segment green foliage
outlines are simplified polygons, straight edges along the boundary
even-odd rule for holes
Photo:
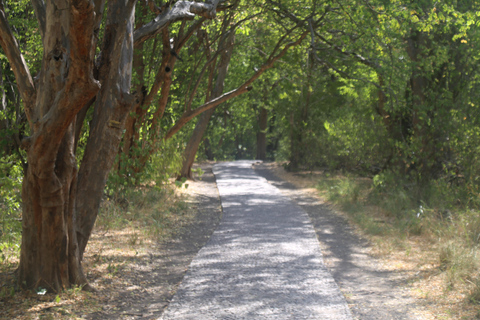
[[[139,164],[143,156],[149,152],[149,149],[142,149],[140,145],[135,148],[134,154],[139,156],[129,159],[127,154],[121,154],[118,158],[121,160],[119,170],[112,170],[109,176],[106,186],[106,191],[107,195],[116,199],[120,199],[126,197],[131,190],[133,186],[149,184],[154,183],[159,188],[168,183],[170,179],[175,178],[181,168],[182,162],[182,155],[178,140],[174,139],[160,142],[160,145],[156,147],[156,152],[142,168]]]
[[[21,226],[21,185],[23,176],[23,172],[20,166],[15,163],[16,159],[14,155],[0,159],[0,264],[8,264],[18,253],[20,248]]]
[[[366,233],[373,236],[392,235],[401,243],[403,238],[411,236],[423,236],[423,241],[432,243],[432,248],[437,248],[439,270],[445,274],[445,291],[454,290],[459,284],[467,284],[467,296],[470,302],[477,304],[479,300],[479,281],[478,276],[480,269],[479,249],[480,237],[480,216],[477,209],[471,209],[467,207],[468,199],[460,198],[462,186],[453,186],[441,180],[433,180],[418,186],[406,177],[400,178],[397,173],[385,171],[371,179],[352,176],[334,175],[326,174],[319,179],[317,187],[325,196],[328,200],[340,206],[343,211],[349,214],[352,220]]]
[[[279,39],[283,39],[281,47],[307,31],[305,41],[293,48],[268,72],[255,81],[252,90],[218,107],[211,120],[197,159],[231,160],[255,157],[260,126],[260,110],[268,111],[267,142],[267,159],[289,160],[288,168],[293,170],[322,168],[328,173],[342,173],[338,176],[326,176],[318,185],[328,198],[342,207],[370,234],[433,235],[440,240],[439,261],[451,287],[460,281],[471,283],[470,301],[480,302],[480,281],[478,277],[478,247],[480,243],[480,94],[480,18],[478,1],[462,0],[455,1],[339,0],[333,3],[310,0],[254,2],[230,1],[231,7],[218,13],[217,19],[205,21],[177,54],[181,57],[172,68],[172,85],[161,90],[149,105],[142,105],[142,112],[131,112],[136,122],[132,148],[119,152],[116,164],[109,176],[98,224],[106,228],[139,225],[151,234],[161,234],[176,227],[175,217],[185,214],[186,208],[169,186],[182,166],[182,151],[194,125],[194,120],[173,138],[165,142],[162,137],[186,111],[193,110],[204,103],[210,89],[206,80],[209,70],[202,74],[203,65],[219,50],[222,32],[235,24],[235,45],[224,92],[237,88],[267,61]],[[11,67],[4,54],[0,53],[1,80],[0,131],[0,263],[8,264],[18,254],[21,229],[21,199],[22,165],[27,157],[20,147],[22,138],[30,134],[26,118]],[[167,32],[147,41],[137,50],[131,92],[148,92],[154,85],[163,60],[197,19],[170,23]],[[27,0],[5,0],[5,11],[32,76],[38,72],[43,55],[41,39],[32,4]],[[76,150],[77,161],[81,164],[93,111],[92,107],[87,114]],[[136,21],[149,21],[157,15],[140,2],[135,13]],[[158,108],[166,94],[169,98],[165,110]],[[173,42],[163,49],[162,36]],[[189,186],[183,181],[176,181],[176,187]],[[109,272],[116,273],[118,266],[111,264]],[[7,289],[1,289],[0,296],[11,294]],[[133,245],[137,240],[136,233],[130,240]],[[98,35],[100,41],[103,36],[103,26]]]

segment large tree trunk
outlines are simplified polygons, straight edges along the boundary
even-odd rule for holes
[[[93,41],[94,9],[90,2],[79,2],[74,6],[65,1],[47,2],[45,9],[47,23],[44,30],[44,61],[38,78],[35,108],[26,105],[27,111],[31,107],[29,120],[32,124],[32,136],[25,140],[24,145],[27,152],[28,166],[22,187],[23,209],[23,231],[19,271],[19,284],[29,287],[42,287],[54,292],[74,284],[87,284],[81,268],[77,241],[75,231],[75,215],[74,211],[77,173],[74,146],[74,120],[77,113],[98,91],[99,85],[93,78],[92,64],[94,51]]]
[[[429,126],[427,123],[429,104],[426,94],[428,87],[428,81],[426,77],[424,68],[419,65],[425,57],[426,51],[429,45],[426,35],[422,32],[417,31],[413,31],[407,41],[407,52],[412,62],[414,63],[409,85],[411,92],[411,130],[414,140],[418,141],[418,146],[415,164],[409,169],[414,169],[417,173],[417,177],[421,179],[428,180],[432,174],[432,165],[431,161],[434,156],[434,142],[431,136]]]

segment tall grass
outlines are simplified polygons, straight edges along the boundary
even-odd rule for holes
[[[176,184],[171,185],[155,186],[130,187],[121,197],[105,199],[101,207],[97,221],[96,226],[103,229],[120,229],[128,226],[138,230],[150,237],[160,240],[178,231],[178,229],[193,218],[193,214],[182,195],[178,190]]]
[[[422,237],[428,243],[432,243],[431,247],[436,249],[438,270],[444,274],[446,291],[453,289],[460,284],[468,290],[467,295],[469,302],[480,305],[480,214],[479,207],[471,193],[465,191],[466,187],[453,186],[441,181],[433,181],[427,184],[415,185],[392,175],[377,176],[373,179],[361,178],[349,175],[330,175],[326,174],[318,180],[317,188],[329,201],[337,205],[367,234],[374,236],[388,235],[393,237],[397,243],[402,239],[407,239],[412,236]]]
[[[0,269],[11,268],[18,259],[20,248],[21,235],[22,229],[21,186],[23,174],[21,165],[15,163],[15,158],[12,156],[0,159]]]

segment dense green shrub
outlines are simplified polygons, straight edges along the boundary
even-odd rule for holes
[[[18,159],[13,155],[0,158],[0,263],[7,263],[18,254],[20,246],[21,228],[21,186],[23,175],[23,171],[20,165],[18,165]]]

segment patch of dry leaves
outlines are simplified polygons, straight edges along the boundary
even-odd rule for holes
[[[90,283],[98,292],[86,292],[77,287],[66,290],[58,294],[47,293],[43,294],[25,290],[19,290],[17,286],[14,273],[18,260],[12,259],[9,266],[1,266],[0,273],[0,319],[32,320],[41,319],[84,319],[88,315],[110,308],[109,302],[118,298],[119,291],[127,291],[138,287],[142,283],[132,283],[129,274],[137,272],[138,262],[149,261],[152,250],[158,247],[158,243],[169,239],[175,234],[176,230],[189,223],[195,214],[195,210],[189,209],[181,215],[167,215],[169,228],[163,235],[153,237],[142,230],[142,226],[132,223],[125,227],[104,229],[96,227],[92,235],[85,253],[83,265]],[[188,191],[184,189],[175,189],[175,199],[182,198],[182,201],[189,201]]]

